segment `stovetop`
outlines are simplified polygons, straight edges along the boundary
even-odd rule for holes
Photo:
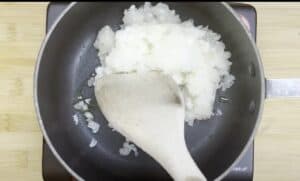
[[[45,181],[69,181],[74,180],[71,175],[67,172],[54,156],[50,150],[47,144],[43,140],[42,169],[42,174]],[[253,179],[254,145],[253,143],[244,155],[242,159],[235,165],[229,173],[222,181],[252,181]],[[254,39],[256,39],[256,24],[257,22],[256,17],[256,13],[255,8],[251,6],[246,4],[241,4],[235,3],[231,5],[235,11],[239,14],[243,22],[245,23]],[[68,3],[49,3],[47,11],[47,15],[46,30],[48,31],[51,26],[60,13],[65,9]]]

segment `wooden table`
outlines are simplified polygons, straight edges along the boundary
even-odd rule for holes
[[[44,36],[45,28],[46,3],[0,3],[0,126],[0,180],[8,181],[13,180],[42,180],[41,173],[41,156],[42,136],[35,115],[33,104],[33,72],[38,51]],[[256,181],[264,181],[268,180],[275,181],[291,180],[300,181],[300,99],[279,99],[275,100],[266,100],[265,108],[259,131],[255,141],[255,171],[254,176]],[[251,3],[256,7],[258,15],[258,45],[260,50],[267,78],[279,78],[300,77],[300,3]]]

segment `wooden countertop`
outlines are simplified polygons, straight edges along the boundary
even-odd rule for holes
[[[45,19],[47,3],[0,3],[0,118],[0,179],[5,181],[16,180],[42,180],[41,173],[41,156],[42,136],[35,115],[32,96],[33,78],[33,72],[38,51],[45,33]],[[300,181],[300,99],[279,99],[266,101],[263,117],[258,134],[255,140],[255,171],[254,175],[255,181],[280,181],[284,180],[295,181]],[[258,15],[258,32],[257,43],[260,50],[267,78],[279,78],[300,77],[300,3],[250,3],[256,7]]]

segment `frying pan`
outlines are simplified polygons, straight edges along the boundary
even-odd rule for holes
[[[37,115],[43,135],[52,152],[62,165],[78,180],[171,180],[171,178],[157,162],[140,149],[138,158],[132,155],[126,157],[120,156],[118,150],[126,139],[118,133],[111,131],[100,109],[96,106],[92,111],[95,116],[95,120],[102,126],[97,134],[92,133],[83,121],[76,126],[72,120],[74,112],[73,107],[74,99],[78,95],[78,91],[85,97],[91,97],[95,103],[95,97],[93,88],[83,86],[99,64],[96,50],[93,46],[98,30],[105,25],[111,25],[116,31],[120,26],[124,10],[132,4],[140,5],[143,3],[124,2],[114,3],[110,2],[94,3],[79,2],[70,4],[56,21],[48,33],[43,43],[39,54],[34,76],[34,101]],[[235,84],[225,92],[217,91],[216,99],[214,107],[222,110],[223,116],[214,116],[210,119],[195,122],[193,127],[185,125],[185,137],[188,148],[195,161],[209,180],[222,179],[230,169],[241,157],[253,140],[261,115],[265,98],[275,96],[296,96],[300,94],[300,79],[278,80],[265,80],[262,65],[256,45],[247,31],[229,5],[225,3],[205,3],[195,2],[185,3],[173,2],[167,4],[179,14],[183,20],[194,19],[195,24],[207,25],[214,31],[220,33],[227,50],[232,53],[232,65],[231,72],[236,78]],[[97,138],[98,144],[90,149],[89,144],[92,138]]]

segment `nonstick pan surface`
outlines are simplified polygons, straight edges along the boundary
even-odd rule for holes
[[[120,26],[124,10],[132,4],[140,5],[142,3],[124,2],[114,3],[110,2],[96,3],[85,3],[73,3],[63,12],[47,35],[41,49],[36,67],[34,91],[36,109],[43,134],[47,143],[56,157],[70,173],[78,179],[91,180],[172,180],[158,163],[140,149],[138,158],[133,155],[126,157],[120,156],[119,149],[126,139],[118,133],[113,131],[108,127],[107,122],[97,106],[91,110],[95,116],[95,120],[102,126],[97,134],[93,134],[82,121],[76,126],[72,120],[74,112],[73,106],[74,100],[78,94],[78,90],[82,91],[83,97],[90,97],[95,104],[95,97],[93,88],[83,86],[99,64],[96,50],[93,46],[98,30],[105,25],[111,25],[116,31]],[[214,108],[222,110],[222,116],[214,116],[208,120],[196,121],[193,127],[185,125],[185,133],[188,149],[196,162],[209,180],[223,177],[234,162],[238,161],[241,156],[252,141],[262,109],[262,103],[265,97],[265,82],[262,65],[254,42],[231,8],[225,3],[200,3],[195,2],[185,3],[166,3],[179,14],[183,20],[194,19],[195,24],[207,25],[214,31],[220,33],[227,49],[232,53],[231,61],[233,62],[231,72],[236,78],[235,84],[225,92],[218,91]],[[98,143],[93,149],[88,146],[93,137],[97,139]]]

